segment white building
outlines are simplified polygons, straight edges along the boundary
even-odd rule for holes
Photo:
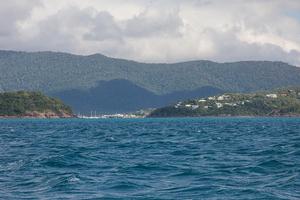
[[[192,109],[194,110],[200,107],[197,105],[192,105]]]
[[[221,101],[226,100],[227,100],[231,97],[228,95],[222,95],[218,97],[217,100]]]
[[[267,94],[266,97],[273,98],[277,98],[277,94]]]
[[[219,108],[223,107],[223,104],[219,103],[216,103],[217,107],[218,108]]]
[[[235,103],[225,103],[225,105],[232,106],[237,106],[237,104]]]

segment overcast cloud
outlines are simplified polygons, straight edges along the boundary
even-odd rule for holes
[[[96,53],[100,53],[110,56],[149,62],[173,62],[197,59],[205,59],[223,62],[243,60],[281,60],[300,67],[300,0],[294,0],[180,0],[75,0],[0,0],[0,48],[10,50],[37,51],[60,51],[86,55]]]

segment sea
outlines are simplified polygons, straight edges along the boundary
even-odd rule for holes
[[[251,199],[283,199],[300,200],[300,118],[245,118],[194,118],[116,119],[4,119],[0,119],[0,199],[9,200],[58,199],[159,199],[223,199],[227,200],[236,199],[242,200]]]

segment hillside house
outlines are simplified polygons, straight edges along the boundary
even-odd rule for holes
[[[278,97],[277,94],[267,94],[266,97],[271,98],[277,98]]]

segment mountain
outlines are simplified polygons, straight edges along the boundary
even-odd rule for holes
[[[0,93],[0,118],[5,117],[24,117],[47,118],[65,118],[74,117],[74,116],[70,107],[66,105],[60,100],[48,97],[39,92],[33,92],[20,91],[16,92],[8,92]]]
[[[203,60],[169,64],[142,63],[123,59],[110,58],[100,54],[85,56],[54,52],[37,52],[33,53],[10,51],[0,51],[0,91],[13,91],[22,90],[41,91],[49,95],[58,95],[71,99],[61,93],[65,92],[76,96],[73,92],[78,92],[77,97],[80,94],[90,94],[90,98],[95,99],[99,96],[105,96],[107,93],[100,93],[107,84],[114,80],[124,80],[135,87],[123,88],[128,94],[133,93],[138,96],[137,91],[128,91],[137,87],[145,92],[160,96],[169,95],[174,103],[180,97],[184,99],[189,98],[186,94],[205,87],[210,87],[221,91],[232,92],[250,92],[260,90],[264,90],[281,87],[300,85],[300,68],[280,62],[258,61],[248,61],[228,63],[219,63]],[[110,107],[116,103],[110,104],[111,100],[121,99],[119,93],[116,92],[104,103]],[[77,99],[73,99],[70,103],[80,106],[74,109],[79,111],[84,101],[73,102]],[[154,107],[158,104],[151,100],[149,104],[150,107]],[[121,107],[125,107],[130,98],[128,98]],[[132,108],[139,107],[136,103]],[[95,111],[97,107],[93,107]],[[202,96],[205,94],[198,94]]]
[[[134,111],[146,108],[155,108],[167,105],[175,102],[175,99],[180,100],[184,98],[188,98],[203,97],[223,93],[225,92],[219,89],[207,86],[208,87],[202,87],[195,90],[189,91],[184,91],[174,92],[169,94],[163,95],[158,95],[134,84],[130,81],[118,79],[118,80],[104,81],[100,81],[97,86],[92,88],[88,90],[80,90],[76,89],[63,91],[62,92],[54,93],[51,95],[61,99],[68,104],[73,107],[76,112],[84,113],[87,114],[91,111],[96,111],[102,113],[106,113],[127,112]]]
[[[249,61],[230,63],[217,63],[209,61],[195,61],[171,64],[149,64],[119,59],[111,58],[98,54],[87,56],[82,56],[63,53],[45,52],[32,53],[8,51],[0,51],[0,87],[5,91],[25,89],[30,90],[38,90],[48,92],[60,91],[68,89],[88,89],[96,86],[100,80],[106,81],[116,79],[124,79],[157,94],[167,94],[175,91],[190,90],[196,89],[205,86],[212,86],[227,91],[252,91],[300,84],[300,68],[295,67],[281,62],[253,61]]]
[[[247,94],[231,93],[225,94],[218,96],[213,96],[206,98],[201,98],[179,102],[173,105],[157,109],[150,113],[149,117],[188,117],[211,116],[300,116],[300,87],[298,88],[294,88],[282,89],[269,92],[260,92]]]

